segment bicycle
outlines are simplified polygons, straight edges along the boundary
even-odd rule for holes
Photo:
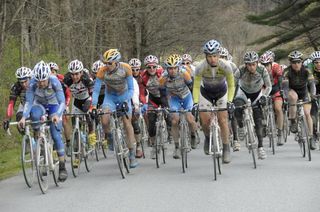
[[[95,125],[96,141],[96,160],[99,161],[98,151],[99,152],[101,150],[103,154],[104,158],[107,158],[107,154],[108,148],[107,143],[105,141],[105,134],[102,125],[101,121],[98,117],[95,121]]]
[[[267,121],[266,122],[266,134],[268,135],[269,139],[269,147],[272,148],[272,153],[275,154],[275,143],[274,141],[276,136],[275,132],[276,132],[275,118],[273,106],[272,99],[269,95],[266,99],[265,106],[262,107],[263,115],[263,120]],[[261,104],[264,105],[264,103]]]
[[[148,136],[149,138],[147,128],[145,121],[145,120],[141,111],[140,110],[138,121],[140,128],[140,135],[141,133],[140,143],[143,155],[144,160],[145,158],[145,149],[144,151],[145,143],[149,142],[148,141]]]
[[[36,170],[35,163],[35,155],[36,143],[30,132],[30,120],[26,121],[26,125],[24,130],[24,134],[22,140],[21,151],[20,156],[21,164],[25,181],[26,185],[30,188],[32,187],[34,182]],[[10,122],[8,121],[4,123],[4,128],[10,136],[9,126],[18,124],[18,122]]]
[[[154,147],[155,145],[156,159],[156,166],[157,168],[161,167],[159,165],[160,160],[159,157],[160,150],[162,153],[162,160],[164,165],[166,163],[165,152],[166,150],[165,143],[169,142],[167,140],[168,137],[167,126],[165,118],[166,113],[168,112],[166,108],[164,108],[158,107],[160,108],[153,109],[149,109],[148,112],[154,112],[157,114],[156,127],[156,137]]]
[[[91,171],[93,166],[93,162],[95,159],[97,153],[96,152],[96,148],[93,148],[89,146],[88,140],[88,136],[87,131],[88,133],[88,127],[86,121],[86,116],[89,114],[79,113],[67,113],[63,115],[72,116],[76,119],[75,120],[74,129],[72,134],[71,145],[71,165],[73,176],[76,177],[79,175],[82,160],[84,160],[87,172]],[[80,121],[80,117],[82,117],[81,119]]]
[[[189,129],[189,125],[186,119],[186,117],[187,113],[191,112],[191,110],[187,110],[182,109],[178,110],[171,110],[168,112],[173,113],[179,113],[179,144],[181,153],[182,163],[182,171],[184,174],[187,167],[188,169],[188,164],[187,155],[191,150],[191,145],[190,143],[191,139]]]
[[[221,176],[221,169],[220,162],[222,155],[222,145],[221,130],[218,121],[217,113],[220,111],[225,111],[228,109],[226,108],[218,108],[213,102],[213,105],[211,109],[199,109],[199,112],[211,112],[211,116],[212,116],[210,124],[209,143],[209,155],[212,155],[213,163],[214,168],[213,177],[216,182],[217,179],[217,170]]]
[[[251,154],[252,155],[253,165],[256,170],[256,164],[255,151],[254,151],[257,147],[256,143],[257,139],[254,128],[255,125],[253,117],[253,113],[252,108],[255,107],[259,107],[257,106],[253,106],[250,99],[248,99],[246,104],[245,104],[241,106],[236,106],[235,108],[243,109],[243,119],[246,130],[245,129],[245,134],[244,139],[245,137],[246,147],[248,148],[249,154]]]
[[[309,133],[307,123],[305,116],[303,105],[306,104],[310,103],[310,101],[303,102],[302,100],[297,100],[299,101],[295,104],[290,104],[290,106],[297,106],[296,119],[297,121],[298,131],[295,137],[295,140],[298,141],[298,142],[302,156],[303,157],[307,156],[306,155],[307,152],[308,156],[308,160],[311,161],[311,151],[310,146]]]
[[[313,118],[313,120],[314,122],[312,123],[316,123],[316,137],[317,141],[320,141],[320,94],[318,94],[314,96],[315,100],[315,104],[317,108],[317,112],[316,117]]]
[[[127,146],[126,140],[125,138],[125,134],[119,120],[124,115],[128,118],[126,111],[123,107],[119,108],[117,108],[117,110],[113,112],[101,112],[97,114],[98,116],[106,114],[112,115],[110,117],[110,126],[111,132],[113,139],[114,151],[117,161],[120,172],[123,179],[125,179],[126,173],[130,173],[129,168],[129,149]]]
[[[290,129],[288,117],[289,113],[288,110],[289,112],[289,106],[288,102],[284,100],[283,103],[283,126],[282,133],[285,144],[287,141],[287,139],[290,134],[290,130],[288,129]]]

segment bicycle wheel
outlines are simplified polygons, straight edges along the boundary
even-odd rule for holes
[[[73,176],[76,177],[79,175],[80,171],[80,167],[82,159],[81,150],[80,138],[80,134],[78,129],[75,129],[73,133],[73,135],[71,141],[71,165]]]
[[[305,152],[306,152],[308,156],[308,160],[311,161],[311,149],[310,147],[311,145],[309,137],[309,132],[307,124],[305,117],[306,116],[304,116],[301,123],[302,124],[301,128],[303,137],[304,137],[305,145]]]
[[[59,186],[59,158],[55,158],[53,155],[52,146],[51,148],[47,148],[49,149],[48,153],[49,157],[51,157],[52,163],[52,167],[51,174],[52,172],[54,182],[57,187]],[[50,162],[50,159],[49,160]]]
[[[274,143],[275,137],[275,122],[273,111],[270,112],[269,123],[269,139],[272,150],[273,156],[275,153],[275,141]]]
[[[284,141],[286,144],[288,136],[289,132],[289,124],[287,110],[285,113],[284,111],[283,124],[283,134],[282,132]]]
[[[159,156],[158,152],[160,149],[161,142],[162,138],[163,134],[162,136],[160,122],[157,122],[156,125],[156,135],[155,142],[154,147],[155,145],[156,162],[156,167],[159,168]]]
[[[124,168],[125,170],[124,164],[124,160],[123,156],[122,149],[120,142],[120,136],[118,131],[120,130],[118,129],[113,129],[112,131],[114,146],[115,154],[117,161],[120,172],[123,179],[125,179],[125,173]]]
[[[148,139],[147,131],[146,129],[146,125],[143,117],[140,117],[139,119],[139,123],[141,131],[141,136],[140,143],[143,155],[144,160],[145,158],[145,153],[144,146]]]
[[[87,172],[90,172],[92,170],[94,163],[95,160],[96,162],[96,148],[91,148],[87,142],[86,144],[82,144],[84,148],[84,156],[83,154],[85,165]]]
[[[246,122],[246,124],[248,135],[248,142],[251,147],[249,148],[251,148],[251,152],[253,161],[254,168],[256,169],[256,161],[254,149],[252,144],[255,143],[255,137],[252,124],[248,119]]]
[[[25,134],[22,141],[21,158],[21,163],[24,177],[26,184],[29,188],[31,188],[33,184],[35,176],[35,162],[34,157],[35,159],[34,152],[37,150],[33,149],[33,144],[32,139],[30,136],[26,135]]]
[[[181,156],[182,168],[182,172],[185,173],[187,159],[187,141],[188,143],[185,124],[181,124],[180,129],[180,136],[179,134],[180,140],[180,146]]]
[[[46,159],[47,158],[45,154],[46,150],[45,149],[45,141],[43,137],[41,136],[40,136],[37,141],[36,158],[36,163],[37,177],[39,186],[42,193],[45,194],[48,188],[49,175],[49,171],[48,162]]]

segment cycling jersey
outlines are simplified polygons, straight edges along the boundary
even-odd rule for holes
[[[26,93],[26,101],[24,110],[23,115],[23,117],[27,118],[30,113],[32,105],[36,104],[43,105],[59,105],[59,106],[56,113],[54,113],[60,116],[61,116],[64,110],[65,106],[65,98],[61,84],[59,81],[56,76],[50,76],[48,80],[48,87],[43,89],[38,87],[37,85],[37,81],[35,79],[31,79],[29,88]]]
[[[64,75],[60,74],[57,74],[56,76],[60,82],[64,92],[66,104],[67,108],[69,106],[71,98],[71,92],[70,90],[64,82]]]
[[[270,94],[272,87],[269,74],[265,67],[259,64],[258,64],[257,68],[254,74],[248,71],[245,65],[242,65],[239,69],[235,74],[235,78],[238,86],[241,89],[246,93],[250,94],[259,92],[264,86],[263,94],[267,96]]]
[[[17,83],[13,84],[10,90],[9,103],[7,109],[7,117],[10,118],[12,117],[13,113],[14,106],[18,97],[19,97],[20,101],[21,108],[19,105],[19,110],[17,111],[21,111],[21,109],[25,103],[26,95],[26,90],[21,86],[20,82],[15,82]]]
[[[217,66],[213,67],[210,66],[206,60],[203,60],[200,64],[196,66],[195,73],[195,75],[200,75],[202,78],[201,83],[201,87],[202,87],[209,93],[214,93],[213,95],[220,93],[228,93],[228,101],[232,101],[232,100],[234,96],[235,89],[233,71],[231,66],[226,60],[219,58]]]
[[[309,63],[311,64],[308,64],[308,70],[310,70],[311,71],[313,75],[316,88],[316,94],[319,94],[320,92],[320,70],[317,70],[314,64],[313,63]]]
[[[289,89],[288,88],[293,90],[302,97],[302,95],[307,95],[308,91],[308,84],[309,86],[309,90],[312,95],[314,95],[316,91],[315,92],[314,78],[311,71],[302,66],[300,71],[297,71],[293,70],[291,66],[288,66],[284,71],[283,78],[285,90]]]
[[[188,95],[191,93],[189,87],[192,83],[192,81],[191,77],[188,72],[184,67],[181,67],[176,76],[172,77],[166,71],[162,76],[159,81],[160,85],[160,87],[165,88],[170,96],[176,96],[182,99],[183,99]]]
[[[82,100],[88,99],[91,95],[93,86],[93,82],[87,73],[83,72],[83,74],[79,82],[75,83],[73,81],[71,77],[71,73],[70,72],[66,74],[64,79],[64,83],[69,87],[72,94],[72,95],[75,99]]]
[[[132,71],[130,65],[121,62],[117,64],[115,69],[111,71],[107,71],[107,67],[101,67],[98,71],[96,80],[94,85],[92,105],[96,107],[101,87],[102,82],[105,82],[106,87],[105,90],[105,96],[102,108],[108,107],[112,110],[116,110],[116,104],[125,102],[129,103],[133,95],[134,89]],[[129,113],[131,113],[131,104],[128,104],[129,108]]]
[[[273,95],[280,91],[280,86],[282,74],[282,70],[281,66],[277,63],[273,62],[272,65],[271,70],[269,73],[268,71],[272,85],[272,90],[270,94],[271,95]]]

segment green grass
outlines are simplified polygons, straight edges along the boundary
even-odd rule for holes
[[[1,151],[0,152],[0,180],[2,180],[18,174],[21,169],[20,154],[20,148],[18,147],[14,148]]]

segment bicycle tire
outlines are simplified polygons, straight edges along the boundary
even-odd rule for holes
[[[88,143],[84,144],[86,145],[82,144],[84,149],[84,155],[83,155],[84,157],[85,167],[88,173],[89,172],[92,170],[94,163],[95,160],[96,162],[96,148],[90,148]]]
[[[253,127],[249,120],[247,120],[246,123],[248,135],[249,143],[250,146],[251,144],[251,153],[254,167],[256,170],[256,161],[253,145],[252,145],[254,142],[255,137],[254,134]]]
[[[285,144],[287,141],[287,140],[289,133],[289,124],[287,110],[284,114],[283,123],[283,137]]]
[[[309,132],[305,116],[304,116],[302,121],[303,125],[302,123],[303,130],[305,133],[305,142],[306,150],[305,150],[308,156],[308,160],[311,161],[311,145],[309,137]]]
[[[270,142],[273,155],[275,155],[275,134],[274,136],[275,129],[274,131],[275,127],[275,122],[273,121],[275,121],[273,112],[274,111],[270,112],[269,123],[270,121],[269,125],[270,123],[269,128],[270,132],[269,133],[269,140]]]
[[[35,158],[34,154],[35,150],[33,148],[32,139],[30,136],[26,135],[23,136],[23,137],[21,149],[21,164],[25,181],[26,185],[30,188],[31,188],[34,182],[36,172],[35,171],[35,162],[34,158]],[[27,148],[29,148],[29,155],[27,149]]]
[[[156,132],[155,145],[154,143],[155,148],[156,162],[156,167],[158,168],[160,167],[159,162],[159,155],[158,153],[162,137],[162,134],[160,130],[161,128],[160,122],[157,122],[156,125]]]
[[[36,165],[38,184],[40,189],[43,194],[45,194],[46,193],[48,189],[49,173],[48,162],[46,161],[45,150],[46,149],[43,149],[41,152],[41,148],[44,148],[44,141],[45,142],[43,137],[41,136],[40,136],[37,141],[37,148],[36,153],[37,151],[36,161]]]
[[[80,141],[81,143],[80,137],[80,133],[78,129],[75,129],[72,136],[71,143],[71,166],[72,172],[74,177],[77,177],[79,175],[80,171],[81,164],[82,160],[81,150],[81,146]],[[80,162],[75,162],[78,160]]]
[[[121,151],[120,143],[119,138],[120,135],[118,135],[117,129],[113,129],[112,131],[114,146],[115,154],[117,161],[120,172],[122,178],[125,179],[125,170],[124,172],[125,167],[124,166],[123,155]]]
[[[143,155],[144,160],[145,158],[145,151],[144,146],[147,141],[148,138],[146,128],[145,122],[143,117],[140,117],[139,119],[141,132],[141,136],[140,143]]]
[[[55,187],[59,187],[59,161],[58,157],[56,161],[54,160],[52,148],[47,148],[51,150],[48,151],[50,156],[52,160],[52,165],[53,169],[51,171],[55,185],[57,186]]]
[[[212,158],[213,160],[213,166],[214,170],[213,174],[213,178],[216,182],[217,178],[217,168],[216,153],[216,149],[214,143],[214,129],[213,129],[214,127],[212,126],[210,131],[209,144],[209,148],[211,143]]]
[[[180,127],[180,136],[179,134],[180,140],[180,146],[181,156],[182,168],[182,172],[185,173],[186,165],[186,159],[187,155],[186,146],[187,146],[186,142],[188,142],[186,136],[187,138],[187,132],[184,124],[183,123]]]

